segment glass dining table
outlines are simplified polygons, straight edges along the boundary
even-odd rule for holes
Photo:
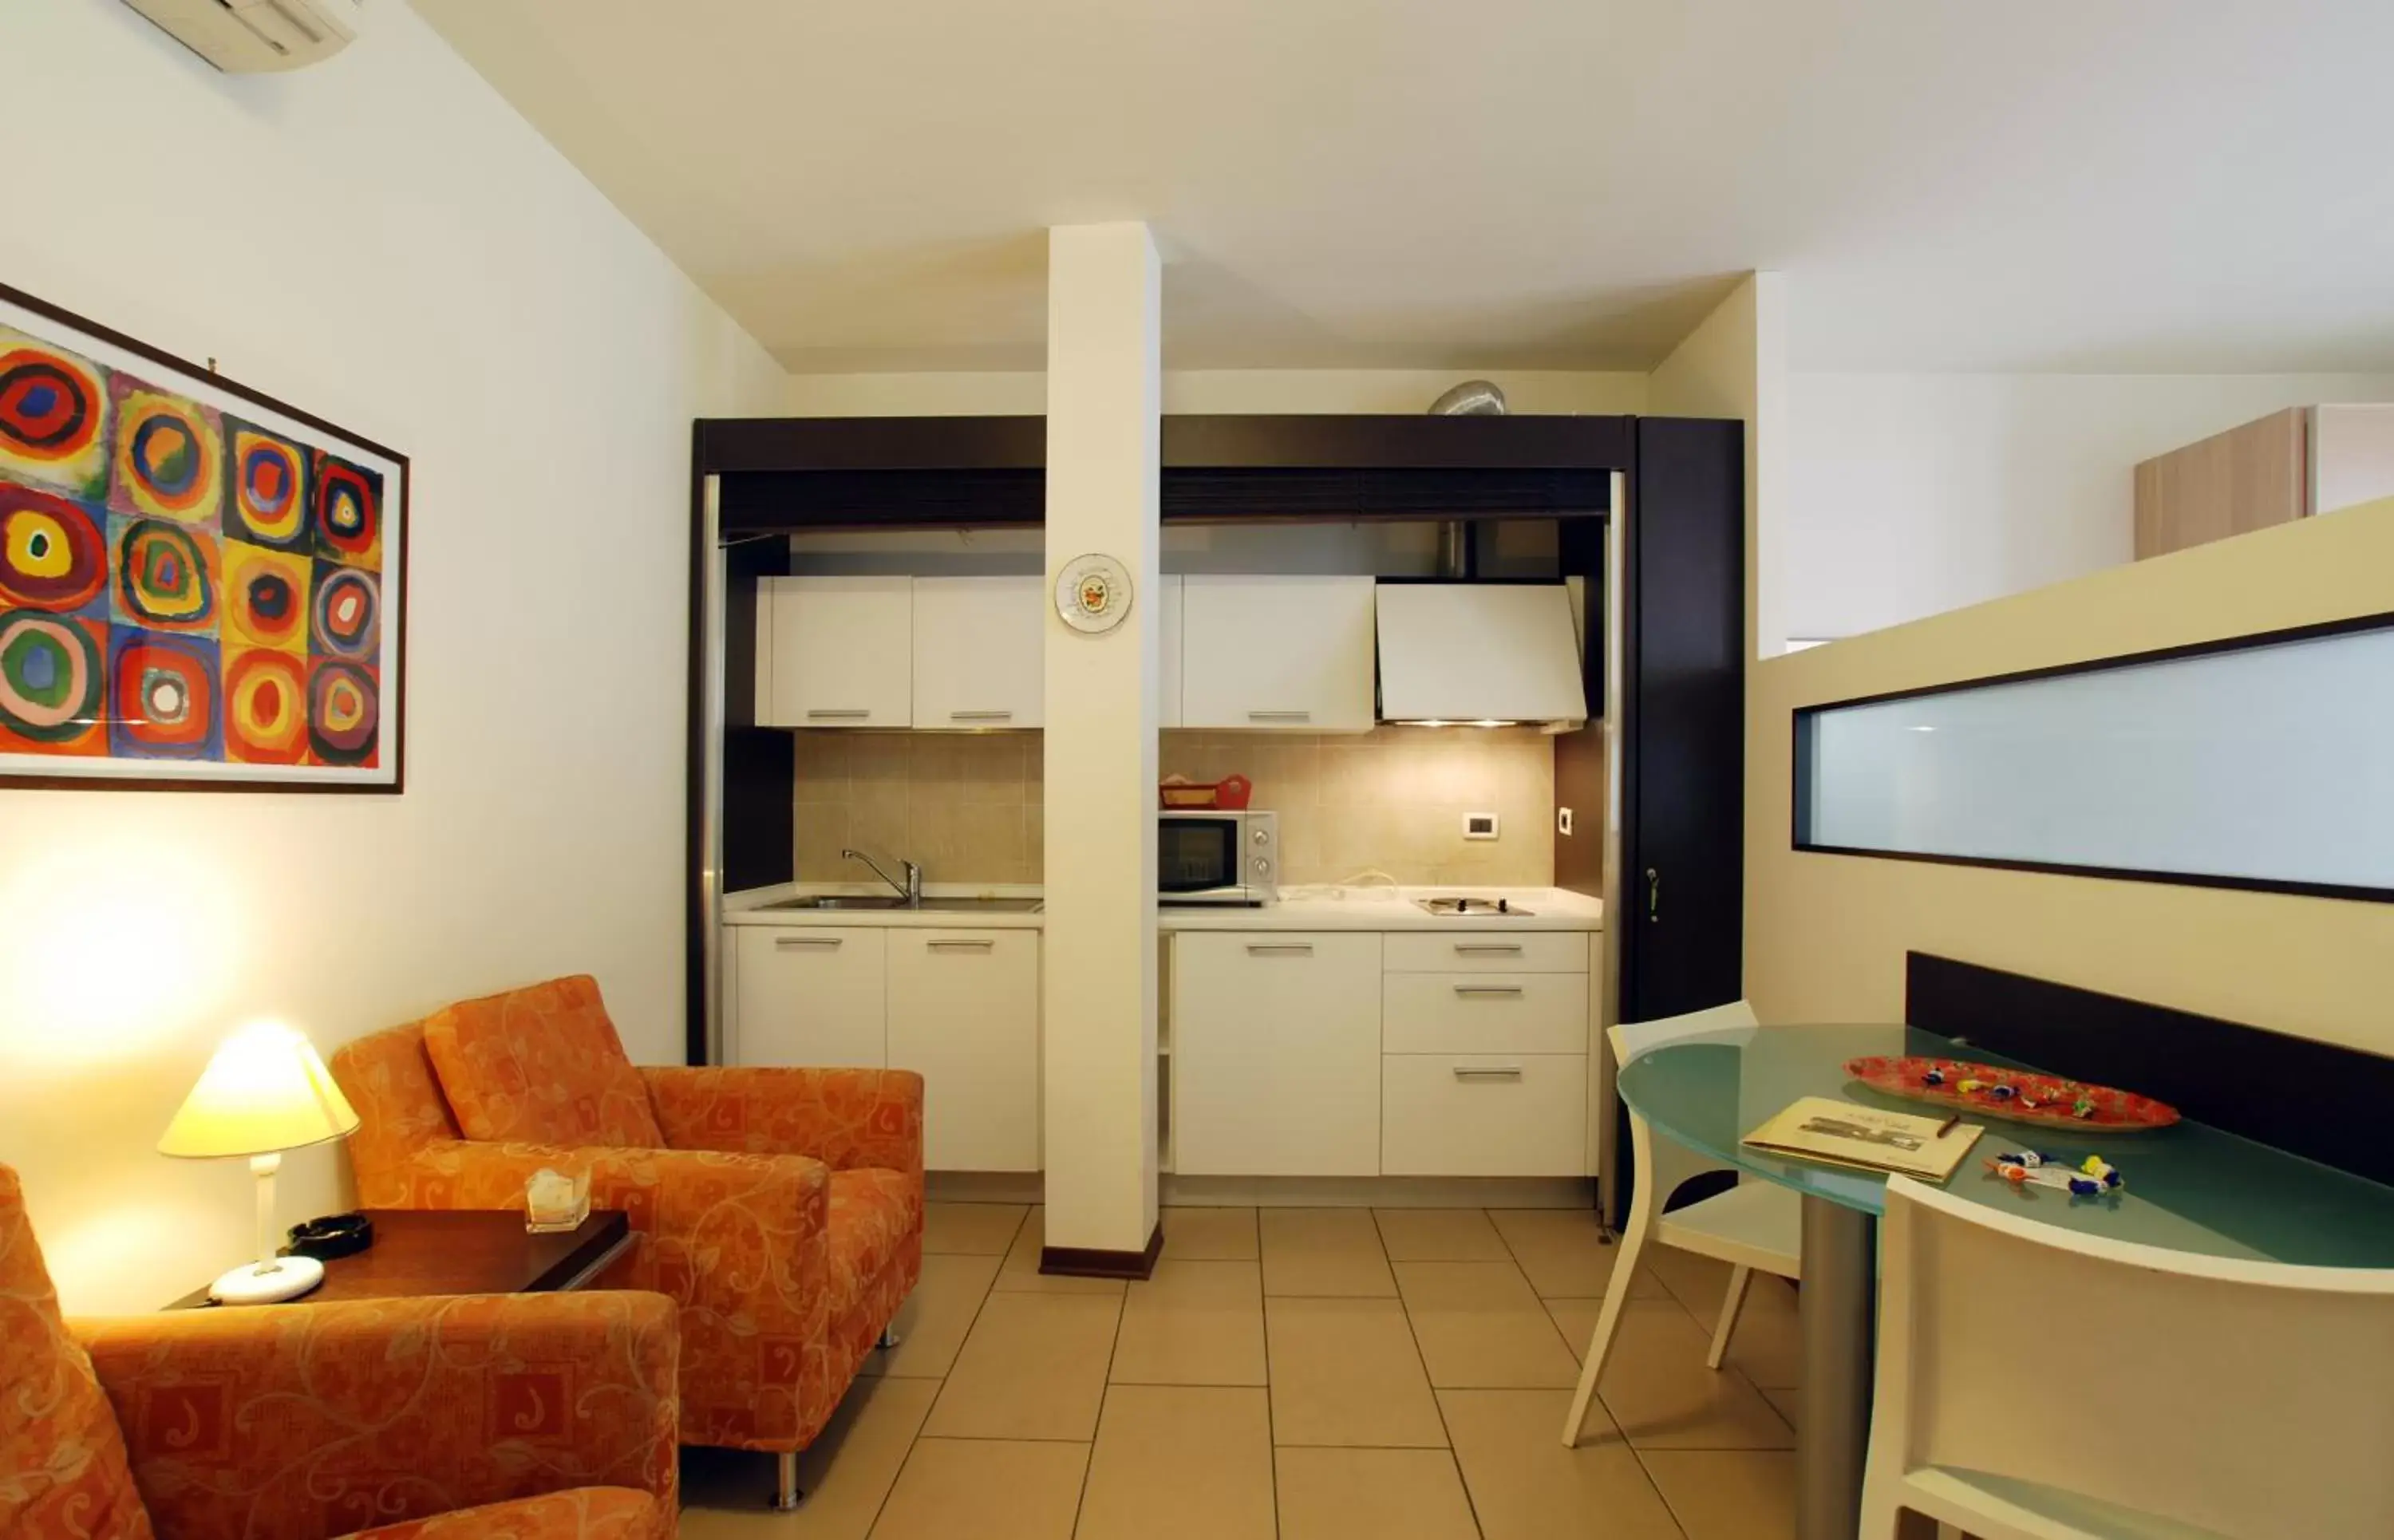
[[[1735,1028],[1657,1049],[1623,1067],[1616,1080],[1621,1096],[1657,1133],[1741,1171],[1795,1190],[1803,1199],[1796,1533],[1799,1540],[1851,1540],[1857,1529],[1872,1392],[1879,1215],[1884,1208],[1884,1176],[1788,1160],[1742,1146],[1741,1138],[1801,1096],[1826,1096],[1892,1110],[1929,1110],[1869,1089],[1845,1073],[1848,1060],[1876,1055],[1943,1056],[2023,1070],[2032,1066],[1919,1029],[1899,1024]],[[2394,1189],[2186,1118],[2165,1129],[2114,1134],[2006,1122],[1972,1114],[1987,1129],[1946,1188],[1969,1201],[2075,1231],[2207,1256],[2331,1267],[2394,1269]],[[2033,1150],[2075,1160],[2098,1153],[2121,1171],[2123,1190],[2090,1199],[2007,1182],[1985,1167],[1999,1151]]]

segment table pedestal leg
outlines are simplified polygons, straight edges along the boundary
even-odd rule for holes
[[[1807,1194],[1802,1201],[1800,1322],[1804,1374],[1799,1402],[1796,1534],[1798,1540],[1854,1540],[1858,1528],[1873,1389],[1877,1222],[1872,1215]]]

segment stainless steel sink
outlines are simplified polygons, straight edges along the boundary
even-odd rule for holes
[[[883,896],[823,895],[790,899],[762,906],[768,910],[865,910],[888,911],[907,908],[906,901],[894,895]]]
[[[920,902],[919,908],[927,912],[1030,914],[1041,912],[1044,900],[1033,898],[927,898]]]
[[[788,899],[762,906],[767,911],[901,911],[912,908],[936,913],[1032,914],[1040,912],[1044,901],[1033,898],[925,898],[916,905],[893,895],[820,895]]]

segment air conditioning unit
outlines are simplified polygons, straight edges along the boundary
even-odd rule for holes
[[[287,71],[315,63],[341,50],[357,36],[362,22],[362,0],[126,0],[127,4],[222,72],[236,73]]]

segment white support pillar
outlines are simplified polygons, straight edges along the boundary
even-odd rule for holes
[[[1046,567],[1050,596],[1065,565],[1088,553],[1117,558],[1132,576],[1130,612],[1112,631],[1089,636],[1067,627],[1049,607],[1045,639],[1045,871],[1044,1025],[1046,1244],[1131,1254],[1146,1247],[1158,1221],[1156,806],[1160,634],[1160,262],[1143,222],[1057,227],[1049,231]]]

